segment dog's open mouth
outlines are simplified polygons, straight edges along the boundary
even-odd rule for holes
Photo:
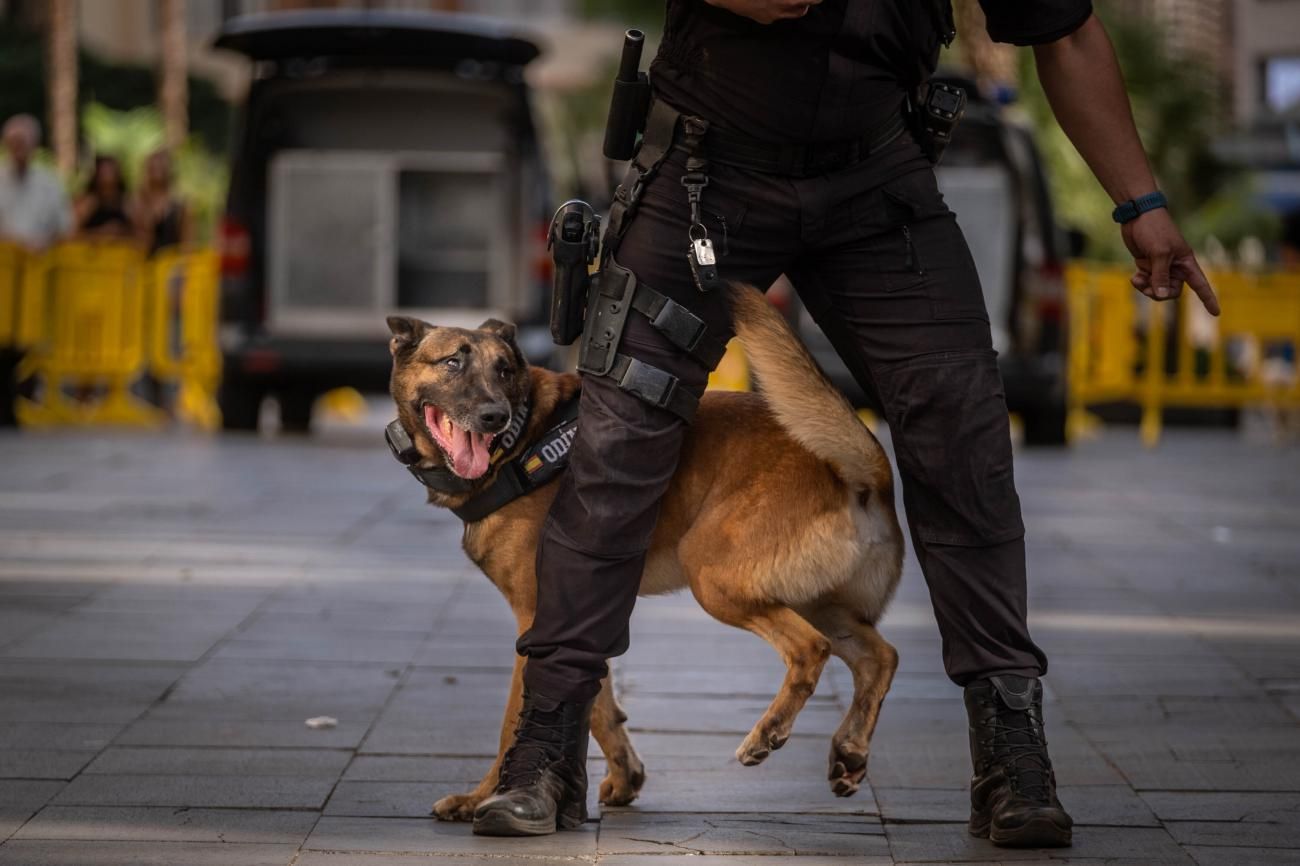
[[[444,412],[429,402],[422,406],[425,425],[432,437],[443,451],[453,472],[458,476],[468,479],[477,479],[486,473],[490,465],[490,444],[493,434],[473,432],[460,427]]]

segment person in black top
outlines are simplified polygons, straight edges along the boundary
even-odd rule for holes
[[[731,336],[724,291],[702,291],[686,258],[688,230],[714,240],[721,276],[764,287],[785,273],[863,387],[878,399],[890,427],[914,546],[932,597],[949,677],[965,690],[973,763],[971,832],[1007,847],[1070,845],[1073,822],[1058,801],[1043,728],[1041,683],[1048,661],[1027,630],[1024,528],[1014,482],[1008,418],[981,288],[967,244],[937,189],[931,162],[899,118],[908,97],[932,71],[952,18],[945,0],[669,0],[664,38],[650,71],[653,100],[639,152],[615,198],[604,240],[606,274],[628,274],[689,309],[718,341]],[[476,832],[533,832],[585,797],[585,721],[610,659],[628,649],[628,625],[657,511],[685,437],[691,399],[702,393],[712,364],[684,350],[644,316],[627,313],[617,351],[653,369],[656,386],[629,390],[626,372],[613,377],[594,364],[585,364],[577,439],[539,544],[537,616],[517,647],[527,659],[520,735],[504,759],[510,781],[477,807]],[[1117,204],[1115,218],[1135,261],[1134,288],[1157,300],[1173,299],[1187,284],[1214,315],[1218,301],[1160,197],[1134,125],[1115,53],[1088,0],[980,0],[993,39],[1033,47],[1040,78],[1061,125]]]
[[[95,158],[93,171],[82,194],[73,203],[76,232],[79,236],[103,239],[128,239],[134,236],[132,206],[129,200],[127,186],[120,162],[113,156],[100,155]]]

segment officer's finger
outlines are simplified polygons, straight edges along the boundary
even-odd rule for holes
[[[1150,283],[1153,289],[1155,298],[1159,300],[1167,299],[1170,295],[1170,270],[1172,262],[1172,254],[1162,251],[1151,256]]]
[[[1214,316],[1220,315],[1221,309],[1216,295],[1194,256],[1188,256],[1184,261],[1180,262],[1180,268],[1184,272],[1186,281],[1199,298],[1207,311]]]
[[[1130,279],[1132,286],[1136,289],[1144,292],[1150,288],[1149,276],[1146,272],[1139,270],[1134,273]]]

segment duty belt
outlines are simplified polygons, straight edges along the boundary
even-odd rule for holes
[[[755,172],[802,178],[831,173],[858,163],[878,152],[897,138],[906,127],[901,110],[894,113],[883,123],[862,137],[832,142],[799,144],[783,144],[761,141],[712,125],[703,139],[711,161]]]

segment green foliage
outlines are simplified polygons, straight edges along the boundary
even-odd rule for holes
[[[44,37],[0,23],[0,120],[17,113],[29,113],[41,119],[43,125],[48,129],[48,119],[45,112]],[[122,111],[155,104],[157,93],[156,71],[146,66],[109,63],[83,51],[79,55],[78,107],[94,102]],[[228,146],[231,109],[208,79],[189,76],[189,127],[212,149],[223,150]]]
[[[121,162],[130,188],[135,189],[140,181],[146,157],[165,143],[162,117],[151,107],[117,111],[93,102],[85,108],[81,120],[81,131],[92,153],[114,156]],[[197,136],[192,137],[173,154],[176,190],[189,209],[195,226],[196,241],[202,243],[210,240],[223,205],[228,184],[228,170],[224,159],[208,150]]]
[[[1218,129],[1218,82],[1209,68],[1170,55],[1161,32],[1114,0],[1099,7],[1116,52],[1134,110],[1134,119],[1160,185],[1170,199],[1170,207],[1194,245],[1212,234],[1231,247],[1249,233],[1269,230],[1270,218],[1252,201],[1230,167],[1219,162],[1211,153],[1211,142]],[[1029,115],[1036,130],[1036,138],[1046,160],[1058,217],[1063,224],[1082,230],[1088,236],[1088,257],[1122,261],[1128,255],[1110,217],[1112,202],[1055,121],[1034,70],[1032,50],[1024,49],[1020,53],[1021,108]]]

